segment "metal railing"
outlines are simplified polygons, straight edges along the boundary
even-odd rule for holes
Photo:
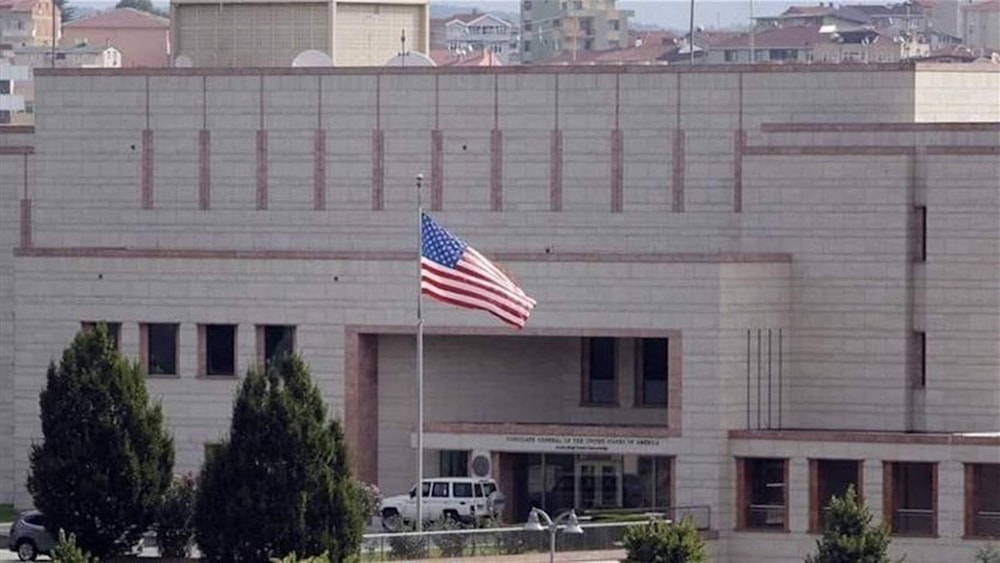
[[[908,509],[903,508],[895,510],[892,523],[892,532],[903,534],[926,535],[933,535],[935,532],[935,515],[933,510],[929,509]]]
[[[781,505],[750,504],[747,510],[747,528],[783,528],[785,525],[785,513],[786,507]]]
[[[481,556],[514,555],[529,553],[547,553],[549,549],[549,534],[525,530],[521,525],[491,528],[471,528],[432,530],[428,531],[366,534],[362,546],[362,561],[380,561],[449,558],[467,558]],[[612,550],[621,548],[623,535],[629,527],[644,524],[652,520],[690,518],[699,530],[710,530],[711,515],[709,506],[688,506],[657,509],[634,509],[618,511],[594,511],[581,515],[583,534],[556,534],[556,552]]]
[[[981,537],[987,537],[1000,538],[1000,511],[994,511],[982,510],[974,513],[973,524],[973,535]]]

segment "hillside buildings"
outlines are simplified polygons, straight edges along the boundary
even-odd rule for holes
[[[97,47],[112,46],[122,53],[122,68],[141,67],[163,67],[170,66],[170,21],[165,17],[130,8],[121,8],[95,14],[66,23],[63,27],[63,44],[69,46],[87,45]]]
[[[51,0],[0,0],[0,45],[19,46],[33,46],[52,45],[54,36],[57,43],[61,35],[61,13]]]
[[[525,0],[521,5],[522,62],[529,63],[543,60],[566,53],[572,56],[597,51],[619,48],[627,45],[628,31],[628,18],[633,15],[633,11],[617,9],[617,0]]]
[[[715,562],[797,562],[812,548],[825,501],[851,483],[893,532],[893,553],[915,563],[967,561],[1000,530],[1000,350],[1000,68],[989,65],[842,64],[687,68],[669,66],[330,70],[304,69],[38,70],[37,125],[0,132],[0,451],[0,500],[27,506],[28,446],[39,437],[38,401],[46,366],[82,327],[108,322],[123,352],[148,370],[151,395],[162,402],[177,448],[177,471],[197,470],[206,451],[227,429],[233,393],[244,371],[290,349],[303,353],[334,415],[344,420],[357,475],[389,493],[405,492],[414,480],[415,173],[426,174],[424,202],[434,218],[502,264],[539,303],[526,329],[514,333],[485,314],[425,303],[425,475],[466,473],[475,458],[502,484],[511,521],[524,521],[532,504],[551,510],[671,507],[701,517]]]
[[[297,56],[304,51],[319,51],[330,57],[336,66],[380,66],[399,53],[412,51],[426,54],[429,49],[429,25],[428,0],[392,0],[362,1],[336,0],[268,0],[263,2],[248,0],[220,3],[213,0],[171,0],[172,44],[176,57],[181,57],[181,66],[210,67],[290,67]]]

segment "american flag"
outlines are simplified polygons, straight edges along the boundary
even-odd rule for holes
[[[506,323],[519,328],[524,326],[536,302],[531,298],[507,275],[499,268],[466,243],[450,233],[430,218],[427,214],[422,214],[421,292],[442,302],[460,307],[487,311]]]

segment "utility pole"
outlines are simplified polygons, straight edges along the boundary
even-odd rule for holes
[[[694,48],[695,50],[694,36],[695,30],[694,26],[695,14],[695,0],[690,0],[690,8],[689,31],[689,41],[690,61],[690,65],[694,65],[695,59],[695,55]]]

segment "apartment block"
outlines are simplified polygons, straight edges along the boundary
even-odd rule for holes
[[[617,8],[617,0],[521,0],[522,59],[526,64],[566,54],[573,55],[624,47],[628,42],[628,18],[634,15],[632,11]]]

